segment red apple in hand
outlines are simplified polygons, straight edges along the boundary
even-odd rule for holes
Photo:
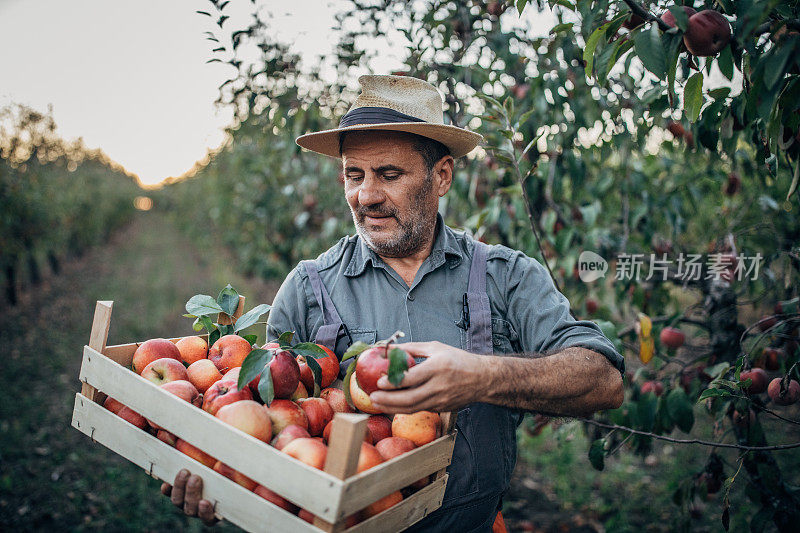
[[[731,38],[731,29],[728,20],[719,12],[712,10],[704,10],[690,16],[688,27],[683,38],[685,46],[690,53],[696,56],[702,57],[715,56],[728,44]]]
[[[172,358],[160,358],[148,364],[141,373],[142,376],[157,385],[161,385],[168,382],[179,380],[189,380],[187,370],[180,361]]]
[[[181,358],[180,351],[174,343],[162,338],[158,338],[148,340],[138,346],[134,353],[132,362],[135,371],[140,375],[147,365],[158,359],[165,358],[171,358],[180,362]]]
[[[358,383],[361,389],[368,394],[378,390],[377,381],[383,376],[387,375],[389,364],[388,352],[398,347],[394,346],[385,347],[380,346],[371,348],[365,351],[358,356],[355,373],[357,375]],[[406,356],[406,361],[409,368],[413,367],[415,363],[414,359],[408,354],[404,352]]]
[[[224,406],[242,400],[252,400],[252,394],[247,386],[240,391],[237,387],[237,381],[222,379],[211,386],[205,394],[202,406],[202,408],[214,416]]]
[[[220,338],[213,344],[208,353],[208,359],[212,361],[223,374],[234,367],[241,367],[243,361],[250,352],[252,347],[248,341],[239,335],[231,334]]]

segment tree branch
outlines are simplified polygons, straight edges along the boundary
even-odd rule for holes
[[[646,20],[654,22],[658,25],[661,30],[665,32],[671,29],[664,21],[650,13],[650,12],[641,5],[631,0],[623,0],[628,6],[633,14],[637,15]]]

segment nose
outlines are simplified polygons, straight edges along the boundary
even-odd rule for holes
[[[380,185],[380,180],[370,177],[366,177],[359,186],[358,195],[358,203],[363,206],[369,206],[379,204],[385,201],[385,194]]]

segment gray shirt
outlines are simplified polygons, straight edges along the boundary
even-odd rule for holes
[[[424,261],[410,286],[357,236],[344,237],[317,258],[319,274],[342,320],[348,328],[354,341],[360,340],[368,343],[387,338],[398,329],[406,334],[399,342],[439,341],[466,350],[467,333],[459,324],[462,318],[462,299],[467,287],[474,242],[471,237],[444,224],[441,215],[437,215],[436,236],[431,254]],[[544,267],[536,260],[502,245],[491,245],[487,255],[487,291],[491,307],[494,353],[551,353],[567,347],[581,346],[603,355],[624,374],[624,360],[594,322],[572,319],[567,299],[557,290]],[[270,336],[286,331],[295,331],[295,341],[312,341],[324,320],[303,267],[298,266],[288,275],[275,297],[268,321]],[[350,340],[342,337],[337,346],[337,353],[341,353]]]

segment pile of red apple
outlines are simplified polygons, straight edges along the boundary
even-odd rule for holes
[[[242,363],[253,348],[247,340],[237,335],[224,335],[209,348],[204,338],[197,336],[182,338],[175,343],[164,339],[151,339],[141,344],[133,355],[133,370],[167,391],[204,410],[236,428],[315,468],[324,469],[333,417],[336,412],[349,413],[360,411],[370,414],[357,468],[359,473],[432,441],[442,434],[439,414],[425,411],[388,417],[380,413],[371,403],[368,394],[378,389],[377,380],[388,373],[387,347],[371,348],[361,353],[349,383],[352,407],[341,389],[331,387],[338,375],[339,362],[335,354],[322,347],[329,355],[316,359],[321,369],[321,392],[319,397],[309,397],[309,390],[314,392],[314,377],[302,355],[296,356],[276,343],[269,343],[262,348],[275,350],[269,365],[275,398],[268,406],[261,402],[258,391],[258,377],[240,390],[237,385]],[[145,418],[128,407],[110,397],[105,400],[105,407],[129,422],[156,435],[161,440],[275,504],[313,523],[313,515]],[[362,511],[348,518],[348,526],[377,514],[402,500],[403,496],[428,484],[426,477],[377,501]],[[414,359],[408,356],[407,367],[414,366]]]

